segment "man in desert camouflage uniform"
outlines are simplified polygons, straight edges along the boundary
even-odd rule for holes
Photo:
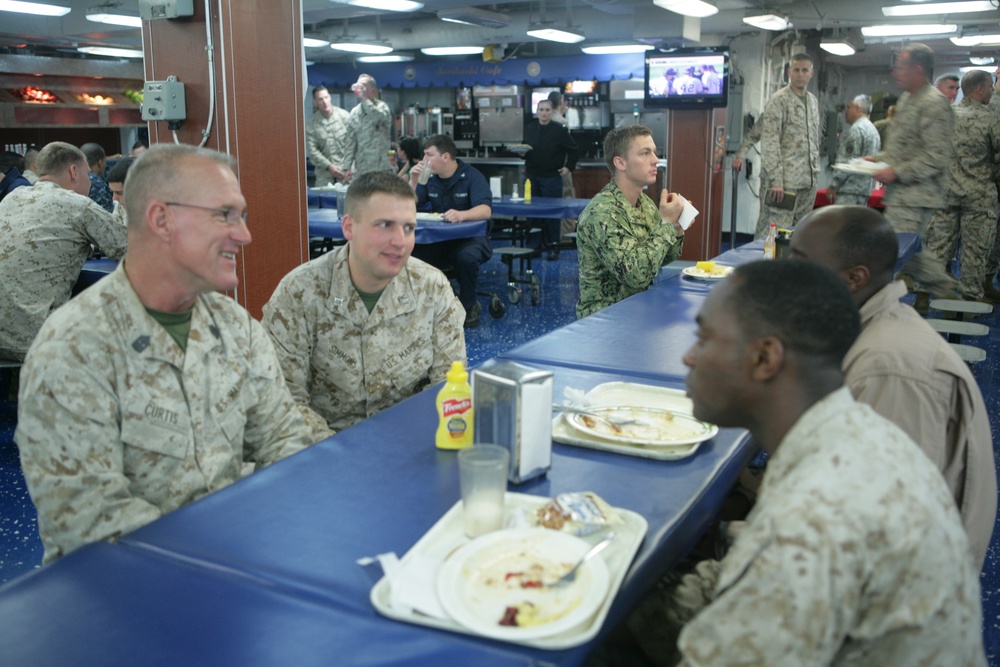
[[[800,53],[793,56],[789,69],[789,84],[776,92],[768,102],[761,117],[761,146],[762,164],[760,210],[754,238],[764,238],[772,221],[779,228],[792,229],[796,221],[813,209],[819,171],[819,119],[818,102],[815,96],[806,89],[813,75],[813,62],[808,54]],[[795,204],[791,210],[779,207],[787,193],[795,193]]]
[[[272,343],[261,325],[233,300],[216,291],[237,289],[236,254],[250,241],[239,184],[225,155],[185,145],[161,144],[146,151],[127,175],[128,253],[117,270],[54,313],[41,328],[22,369],[16,439],[28,488],[38,512],[39,531],[48,563],[92,541],[113,540],[177,508],[228,485],[255,469],[303,449],[311,442],[303,417],[284,383]]]
[[[318,85],[313,90],[315,112],[306,124],[305,132],[308,157],[315,167],[315,186],[319,187],[344,180],[345,173],[342,168],[347,150],[351,140],[348,130],[349,112],[332,104],[330,93],[324,85]]]
[[[641,125],[629,125],[610,130],[604,141],[604,151],[612,179],[589,203],[579,218],[578,235],[580,297],[576,307],[577,318],[581,318],[647,289],[652,283],[661,266],[675,260],[682,252],[684,231],[677,222],[686,201],[679,195],[662,189],[659,206],[643,192],[643,188],[656,182],[658,161],[655,144],[649,128]]]
[[[442,381],[452,361],[467,361],[463,326],[465,312],[443,273],[410,255],[415,242],[416,196],[407,183],[390,172],[370,172],[354,179],[347,192],[342,229],[349,243],[294,270],[284,277],[264,309],[264,324],[275,343],[288,386],[300,405],[312,414],[309,420],[315,434],[346,428],[422,390],[426,385]]]
[[[853,159],[875,154],[881,147],[881,141],[878,132],[869,119],[872,107],[871,99],[866,95],[859,95],[852,100],[845,110],[845,118],[850,125],[841,137],[836,158],[836,163],[844,163]],[[866,206],[875,183],[871,177],[863,174],[852,174],[836,170],[827,191],[827,198],[831,204]]]
[[[918,296],[917,309],[925,312],[926,292],[941,297],[954,297],[959,286],[957,281],[944,271],[945,259],[937,256],[927,248],[929,223],[934,213],[946,207],[948,173],[953,157],[954,113],[946,98],[929,83],[933,68],[933,51],[924,44],[908,44],[897,56],[892,71],[893,78],[904,92],[895,106],[893,127],[881,152],[874,155],[873,160],[888,163],[888,167],[872,174],[875,180],[886,184],[885,216],[896,232],[913,232],[919,234],[923,249],[908,262],[905,270],[923,296]]]
[[[979,585],[965,533],[950,493],[936,467],[898,427],[854,399],[843,383],[842,360],[860,331],[858,311],[842,281],[832,271],[809,261],[791,260],[746,263],[711,291],[698,316],[698,341],[683,358],[690,369],[686,382],[696,418],[723,426],[748,428],[756,442],[771,454],[756,504],[722,561],[706,560],[676,583],[647,597],[627,626],[654,664],[668,664],[670,649],[676,646],[682,665],[798,667],[804,665],[907,666],[985,666]],[[675,644],[664,630],[685,623]]]
[[[0,304],[0,359],[22,360],[37,332],[49,314],[68,300],[85,262],[96,245],[111,258],[119,259],[126,250],[126,231],[110,214],[88,197],[91,186],[87,159],[78,148],[64,142],[51,142],[40,152],[36,162],[40,180],[34,186],[17,188],[0,203]]]
[[[998,208],[998,161],[1000,157],[1000,118],[987,107],[993,92],[992,77],[986,71],[974,70],[965,74],[962,81],[963,100],[952,107],[955,114],[955,158],[951,164],[948,181],[947,208],[937,210],[931,219],[928,232],[928,251],[948,262],[954,256],[959,238],[961,242],[960,284],[963,297],[970,300],[986,300],[994,304],[993,298],[984,297],[984,285],[987,281],[987,265],[996,237]]]
[[[391,147],[390,136],[392,124],[392,115],[389,107],[385,102],[377,98],[378,88],[375,79],[367,74],[361,74],[352,89],[359,98],[359,103],[351,110],[348,120],[349,141],[342,169],[348,173],[348,178],[372,171],[395,171],[389,160],[388,153]]]
[[[985,296],[1000,302],[1000,292],[995,285],[994,281],[1000,269],[1000,217],[998,217],[998,229],[994,240],[994,244],[986,268],[986,274],[983,286]],[[987,108],[1000,119],[1000,66],[998,66],[994,74],[994,90]]]

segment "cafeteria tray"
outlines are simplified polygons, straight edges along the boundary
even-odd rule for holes
[[[580,645],[594,638],[600,629],[629,568],[647,532],[648,522],[639,514],[628,509],[615,508],[625,523],[614,525],[615,539],[600,555],[606,562],[610,575],[610,583],[607,596],[597,612],[583,624],[559,634],[530,640],[509,640],[513,643],[549,650],[560,650]],[[459,547],[471,541],[464,534],[461,499],[400,559],[402,565],[417,554],[443,562]],[[437,618],[412,611],[402,612],[392,608],[390,602],[390,584],[384,575],[371,589],[370,600],[378,612],[392,619],[475,636],[481,636],[451,619]],[[519,508],[528,514],[550,501],[548,497],[508,492],[505,497],[506,511],[509,520],[512,508]]]
[[[585,394],[585,407],[614,406],[626,405],[670,410],[690,415],[694,406],[683,390],[638,383],[616,381],[600,384]],[[565,412],[554,416],[552,427],[552,438],[557,443],[617,453],[625,455],[658,460],[678,460],[694,455],[702,443],[664,446],[638,446],[607,440],[581,432],[569,424]]]

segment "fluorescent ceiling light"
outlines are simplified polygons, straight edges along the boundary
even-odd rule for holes
[[[411,12],[419,10],[424,7],[423,3],[410,0],[348,0],[348,4],[358,6],[385,11],[404,12]]]
[[[957,32],[958,28],[956,24],[933,24],[913,25],[888,24],[884,25],[866,26],[861,28],[862,34],[866,37],[888,37],[947,34]]]
[[[653,49],[652,45],[633,43],[628,44],[619,44],[591,45],[581,47],[581,51],[586,54],[595,55],[633,53],[645,52]]]
[[[791,26],[787,18],[776,14],[763,14],[761,15],[747,16],[743,18],[743,22],[761,29],[776,31],[785,30]]]
[[[584,40],[585,36],[571,31],[539,26],[528,30],[527,35],[544,40],[562,43],[578,43]]]
[[[990,0],[968,0],[955,2],[940,2],[911,5],[895,5],[882,7],[883,14],[888,17],[894,17],[928,15],[940,15],[962,13],[987,12],[996,9],[996,5]]]
[[[312,48],[319,47],[324,47],[329,45],[331,43],[329,41],[320,39],[307,37],[303,37],[302,43],[304,47]]]
[[[365,56],[358,57],[356,61],[368,63],[383,63],[406,62],[412,61],[415,57],[411,54],[401,54]]]
[[[78,47],[78,51],[84,53],[94,55],[99,55],[123,58],[143,58],[143,50],[107,47]]]
[[[996,71],[996,67],[991,65],[989,66],[973,66],[963,67],[959,68],[961,73],[965,73],[970,71],[977,70],[984,71],[992,74]]]
[[[825,51],[833,55],[842,56],[850,56],[856,54],[856,49],[850,44],[845,41],[831,41],[829,42],[821,42],[820,47]]]
[[[142,26],[142,19],[137,16],[131,16],[120,14],[113,14],[100,11],[91,12],[89,9],[86,16],[87,20],[97,22],[109,24],[139,28]]]
[[[359,53],[373,55],[383,55],[392,52],[393,46],[379,42],[355,41],[343,41],[341,42],[335,42],[330,44],[330,48],[336,50],[353,53]]]
[[[670,11],[687,16],[696,17],[707,17],[716,14],[719,10],[715,5],[699,0],[654,0],[655,5]]]
[[[443,47],[429,47],[420,49],[423,54],[433,56],[466,55],[474,55],[481,54],[485,48],[481,46],[447,46]]]
[[[502,28],[511,25],[511,20],[509,16],[501,13],[474,7],[461,8],[437,11],[438,19],[448,22],[492,28]]]
[[[4,11],[47,16],[64,16],[70,12],[71,8],[47,4],[17,1],[19,0],[0,0],[0,11]]]
[[[969,60],[973,65],[982,66],[993,64],[996,60],[992,57],[970,57]]]
[[[981,35],[964,35],[960,37],[951,37],[950,41],[958,46],[967,47],[979,46],[980,45],[1000,44],[1000,34],[983,34]]]

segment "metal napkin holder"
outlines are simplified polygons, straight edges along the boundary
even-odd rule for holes
[[[506,361],[472,372],[472,381],[474,412],[474,442],[496,444],[507,448],[510,452],[509,482],[516,484],[545,474],[551,468],[552,430],[551,410],[553,390],[553,373]]]

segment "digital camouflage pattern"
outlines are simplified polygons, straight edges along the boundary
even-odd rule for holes
[[[48,181],[42,181],[33,186],[14,189],[0,204],[0,281],[3,285],[0,295],[0,358],[22,360],[41,326],[49,314],[68,300],[85,262],[92,253],[92,243],[113,259],[120,259],[126,251],[127,232],[110,214],[89,198]]]
[[[331,114],[328,118],[318,111],[313,114],[306,125],[305,132],[308,157],[315,167],[315,186],[320,187],[333,182],[333,176],[329,170],[331,163],[339,168],[343,164],[352,140],[348,127],[349,112],[333,105]]]
[[[905,434],[866,405],[855,403],[844,387],[811,407],[787,434],[769,462],[757,503],[720,567],[710,603],[682,630],[678,644],[684,666],[765,665],[770,667],[820,665],[884,667],[888,665],[965,667],[985,665],[978,573],[973,571],[968,542],[950,494],[938,471]]]
[[[298,403],[315,411],[310,425],[317,434],[330,428],[340,430],[373,415],[443,379],[453,361],[467,362],[463,325],[466,314],[443,273],[412,256],[400,273],[389,283],[369,315],[351,280],[347,260],[350,243],[293,270],[283,279],[264,308],[264,326],[273,338],[288,386]]]
[[[613,180],[592,199],[579,218],[577,242],[579,258],[579,280],[580,296],[576,308],[577,317],[581,318],[647,289],[651,285],[661,266],[675,260],[683,250],[683,236],[679,235],[673,225],[661,219],[657,204],[643,192],[640,196],[638,208],[629,200]]]
[[[997,233],[999,160],[1000,156],[1000,117],[976,100],[964,98],[952,107],[955,115],[955,157],[949,169],[947,207],[936,211],[929,224],[927,244],[929,252],[946,261],[954,257],[961,237],[960,289],[964,296],[975,298],[984,297],[983,283],[987,275],[987,266]]]
[[[760,209],[755,236],[762,239],[772,221],[779,228],[792,229],[797,221],[813,209],[819,169],[819,114],[817,98],[807,91],[803,100],[788,85],[776,92],[767,103],[760,120],[762,171],[760,193]],[[787,192],[795,192],[796,202],[794,210],[785,210],[771,205],[767,199],[767,192],[774,187],[782,187]]]
[[[348,121],[349,140],[343,170],[352,169],[352,178],[363,173],[374,171],[394,171],[388,157],[388,152],[391,148],[390,135],[392,124],[392,115],[389,107],[384,101],[376,99],[362,101],[351,110]]]
[[[881,149],[881,141],[878,131],[867,116],[862,116],[842,134],[835,159],[835,163],[844,163],[853,159],[876,154]],[[875,185],[874,179],[863,174],[851,174],[835,169],[830,186],[837,190],[836,203],[865,205]],[[844,195],[852,195],[861,198],[861,202],[841,200]]]
[[[116,538],[194,500],[225,487],[254,469],[306,448],[312,441],[303,419],[285,385],[272,343],[261,325],[231,299],[215,292],[201,295],[194,306],[186,354],[162,326],[149,316],[131,285],[122,266],[52,315],[43,325],[21,371],[16,439],[28,488],[38,512],[39,531],[48,563],[90,542]]]

